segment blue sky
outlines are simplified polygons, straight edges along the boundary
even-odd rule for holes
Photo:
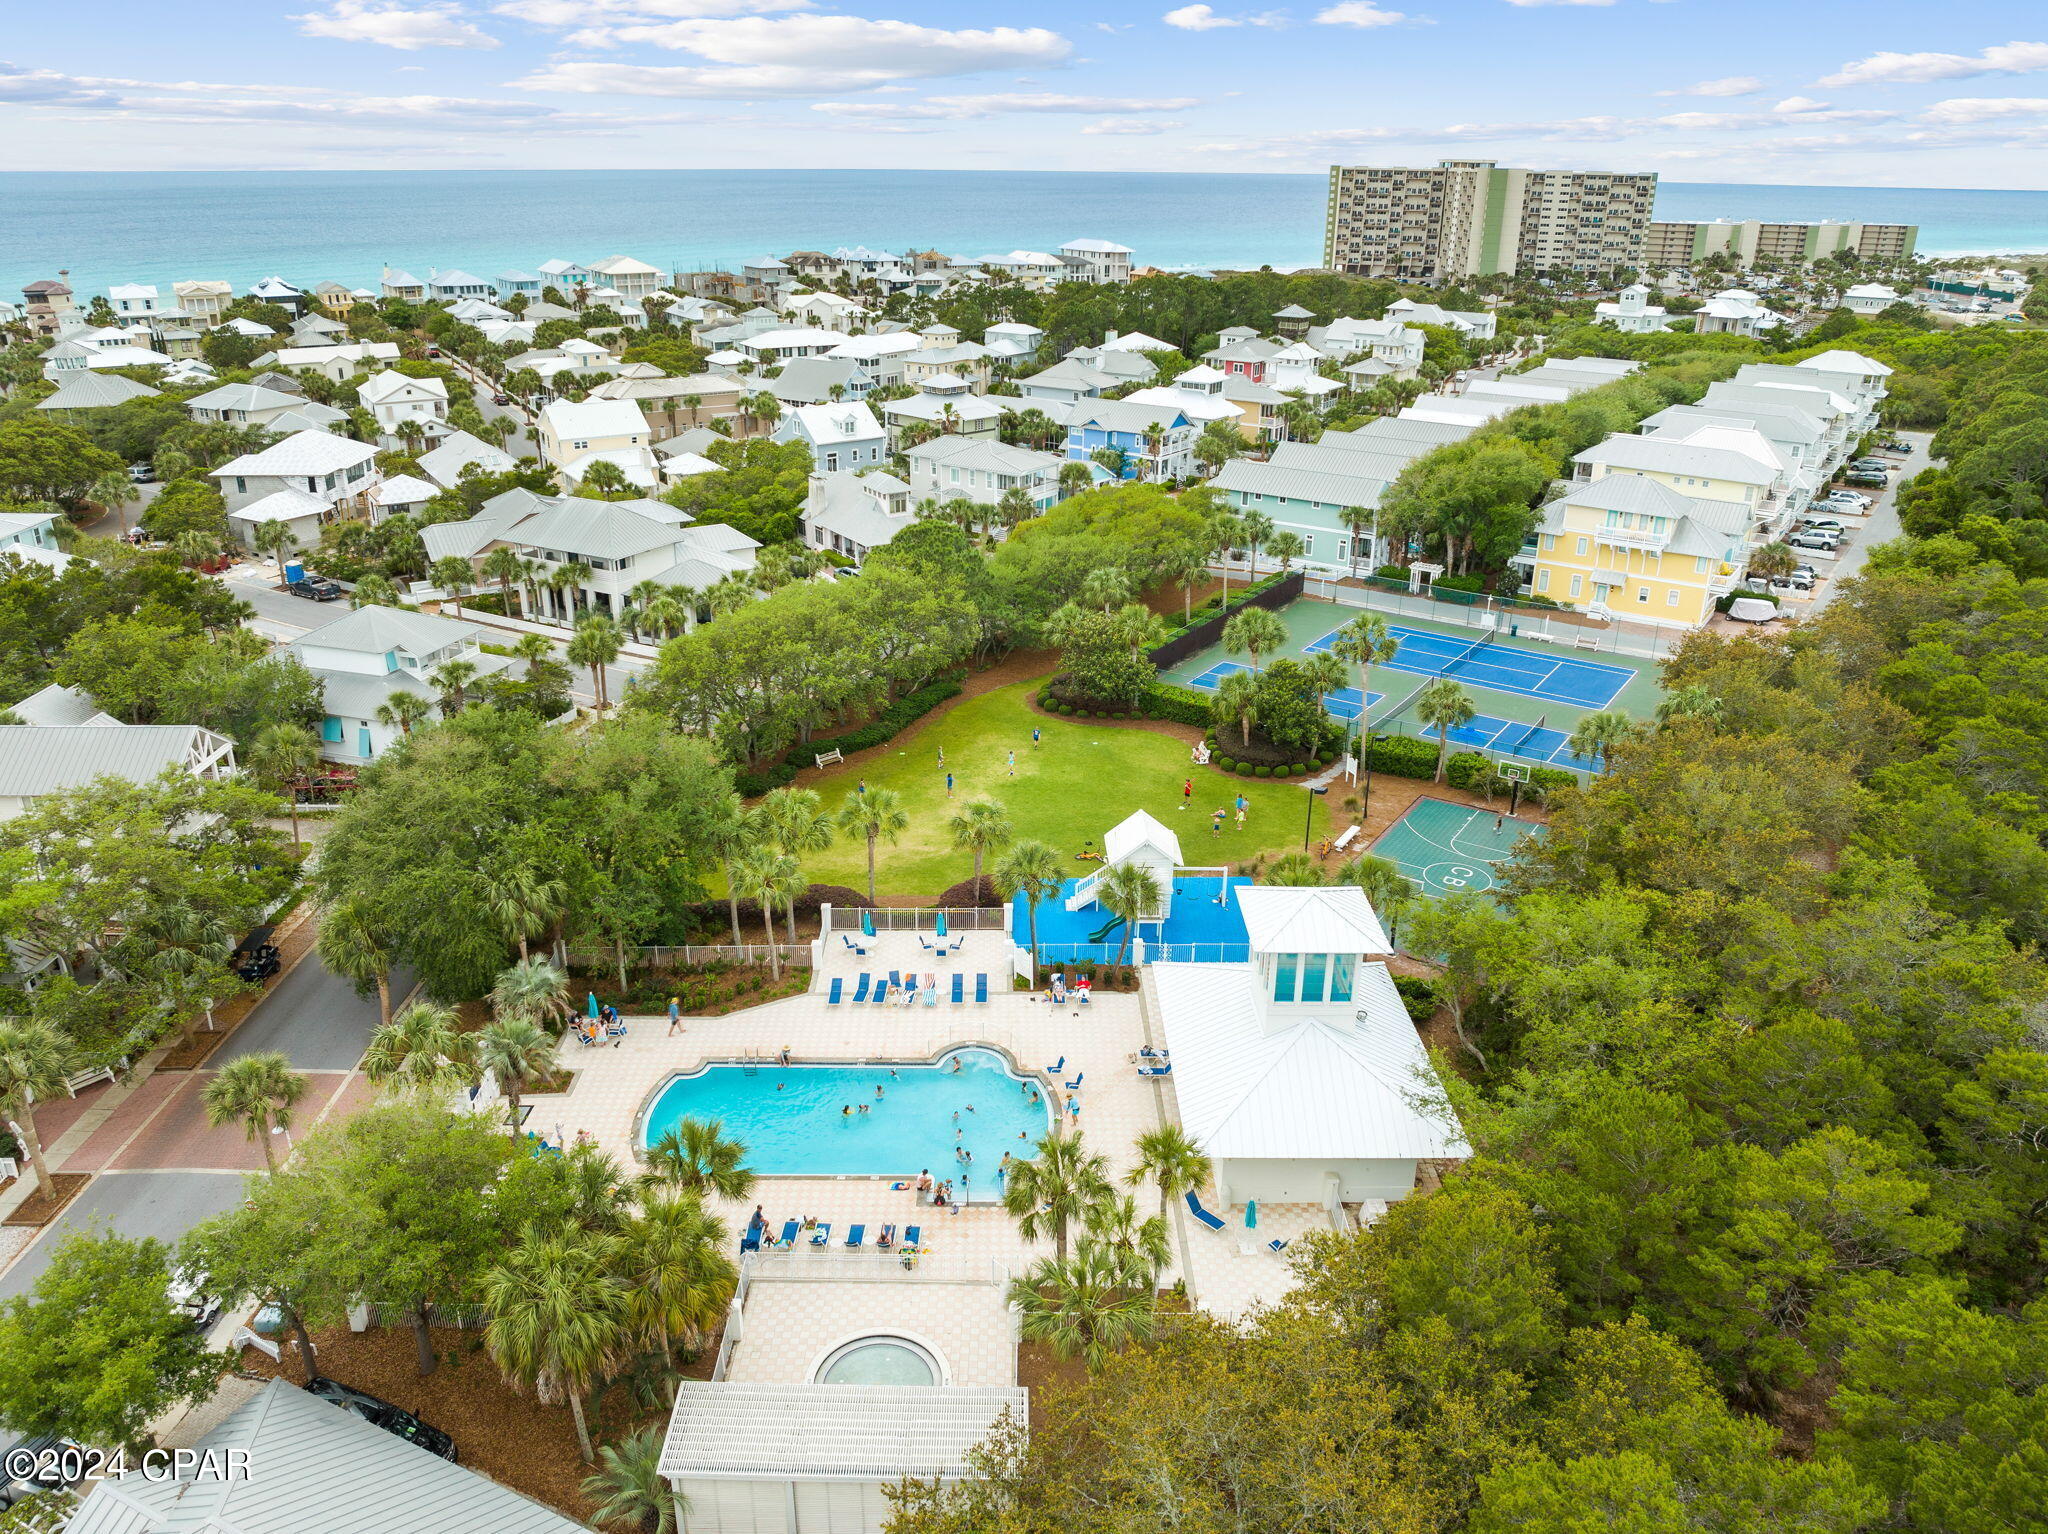
[[[865,0],[212,0],[190,8],[152,0],[100,0],[96,5],[18,7],[0,44],[0,169],[109,170],[600,167],[838,167],[1314,171],[1333,163],[1408,163],[1468,155],[1516,164],[1657,171],[1674,180],[2048,189],[2048,40],[2040,4],[1978,0],[1940,6],[1877,0],[1343,0],[1296,6],[893,3]]]

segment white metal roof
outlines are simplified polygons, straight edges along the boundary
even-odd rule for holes
[[[1256,993],[1258,977],[1251,965],[1157,964],[1152,970],[1183,1125],[1206,1153],[1216,1158],[1305,1160],[1420,1159],[1470,1155],[1455,1120],[1434,1106],[1442,1089],[1384,964],[1366,963],[1356,969],[1353,1000],[1267,1031]]]
[[[253,454],[242,455],[210,473],[215,477],[294,475],[323,475],[374,459],[376,447],[321,431],[301,431]]]
[[[800,425],[805,436],[816,445],[821,446],[880,438],[884,435],[884,428],[865,404],[840,402],[802,405],[784,412],[784,420]]]
[[[289,522],[322,515],[330,510],[331,501],[296,487],[286,487],[266,495],[229,513],[230,519],[250,523],[281,521]]]
[[[148,782],[170,767],[184,765],[224,747],[224,739],[197,725],[127,725],[115,730],[89,722],[83,724],[48,726],[27,724],[0,726],[0,797],[31,797],[81,786],[101,776],[115,776],[139,783]]]
[[[372,499],[380,506],[400,505],[427,500],[437,493],[437,487],[420,478],[409,475],[399,475],[381,482]]]
[[[1387,954],[1394,951],[1385,931],[1363,890],[1346,885],[1323,887],[1245,886],[1236,888],[1236,901],[1245,919],[1250,947],[1256,952]]]
[[[1136,811],[1104,835],[1105,856],[1108,863],[1121,863],[1129,856],[1149,846],[1170,860],[1175,868],[1183,864],[1182,852],[1176,834],[1146,811]]]
[[[546,406],[541,415],[542,423],[561,441],[619,436],[645,437],[650,432],[644,413],[630,401],[607,399],[590,399],[582,402],[558,400]]]
[[[1857,353],[1837,349],[1818,354],[1794,365],[1799,368],[1820,372],[1884,377],[1893,373],[1891,367]]]
[[[1023,1420],[1029,1395],[1022,1387],[876,1386],[681,1382],[659,1466],[663,1477],[767,1478],[777,1480],[895,1480],[903,1476],[959,1478],[968,1473],[967,1454],[986,1437],[1006,1410]]]
[[[477,637],[481,631],[475,624],[435,615],[418,613],[372,604],[356,610],[301,637],[295,644],[376,654],[402,649],[416,655],[433,653],[452,644]]]
[[[67,377],[55,393],[38,402],[36,409],[58,410],[107,407],[141,397],[157,395],[159,391],[120,375],[101,375],[86,373]]]
[[[389,399],[415,394],[422,394],[445,401],[448,396],[446,382],[438,377],[418,378],[387,368],[369,376],[357,388],[359,401],[366,406],[384,402]]]

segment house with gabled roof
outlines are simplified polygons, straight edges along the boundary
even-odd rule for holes
[[[515,678],[524,672],[524,663],[480,649],[487,632],[478,625],[459,619],[370,604],[298,637],[287,648],[320,682],[325,712],[319,728],[323,758],[356,766],[371,761],[395,744],[403,732],[398,726],[381,722],[376,715],[394,692],[406,692],[423,701],[438,718],[441,691],[432,675],[448,661],[461,660],[476,668],[472,690],[496,678]]]
[[[858,474],[812,474],[808,482],[801,537],[813,547],[828,549],[849,558],[858,566],[874,548],[886,546],[901,530],[916,523],[907,482],[881,469]]]
[[[833,403],[800,405],[783,412],[776,425],[772,439],[779,442],[802,442],[810,449],[816,470],[825,473],[849,472],[880,465],[887,456],[886,431],[868,407],[856,400]]]
[[[371,516],[373,510],[372,493],[381,477],[375,463],[377,447],[323,431],[300,431],[254,453],[242,455],[209,472],[227,501],[229,525],[248,547],[253,548],[256,527],[268,522],[285,523],[302,546],[318,541],[319,528],[333,521]]]
[[[185,407],[193,421],[220,423],[241,426],[266,426],[280,416],[309,404],[301,397],[253,383],[233,383],[223,385],[187,400]]]

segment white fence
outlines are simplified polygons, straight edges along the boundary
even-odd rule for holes
[[[867,917],[875,932],[935,932],[940,915],[946,918],[949,931],[1008,931],[1010,906],[955,908],[835,908],[826,903],[821,909],[821,923],[825,936],[837,931],[852,933],[863,931],[863,916]]]
[[[771,947],[766,944],[718,944],[632,947],[625,950],[628,969],[668,968],[717,962],[749,964],[768,964]],[[571,967],[587,969],[609,969],[616,966],[617,956],[612,949],[569,948],[566,959]],[[772,945],[782,963],[809,966],[813,961],[813,949],[809,943]]]

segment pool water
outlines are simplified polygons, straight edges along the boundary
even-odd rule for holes
[[[817,1383],[898,1386],[928,1386],[940,1383],[934,1363],[924,1349],[900,1338],[870,1337],[838,1349],[818,1372]]]
[[[922,1168],[975,1198],[994,1198],[1003,1154],[1025,1159],[1050,1124],[1046,1104],[1032,1101],[1039,1083],[1022,1081],[993,1050],[965,1048],[952,1051],[937,1064],[747,1066],[718,1064],[672,1081],[660,1092],[646,1115],[642,1143],[651,1144],[683,1118],[721,1121],[726,1136],[745,1144],[747,1168],[762,1175],[915,1177]],[[955,1158],[956,1145],[971,1154],[971,1163]]]

